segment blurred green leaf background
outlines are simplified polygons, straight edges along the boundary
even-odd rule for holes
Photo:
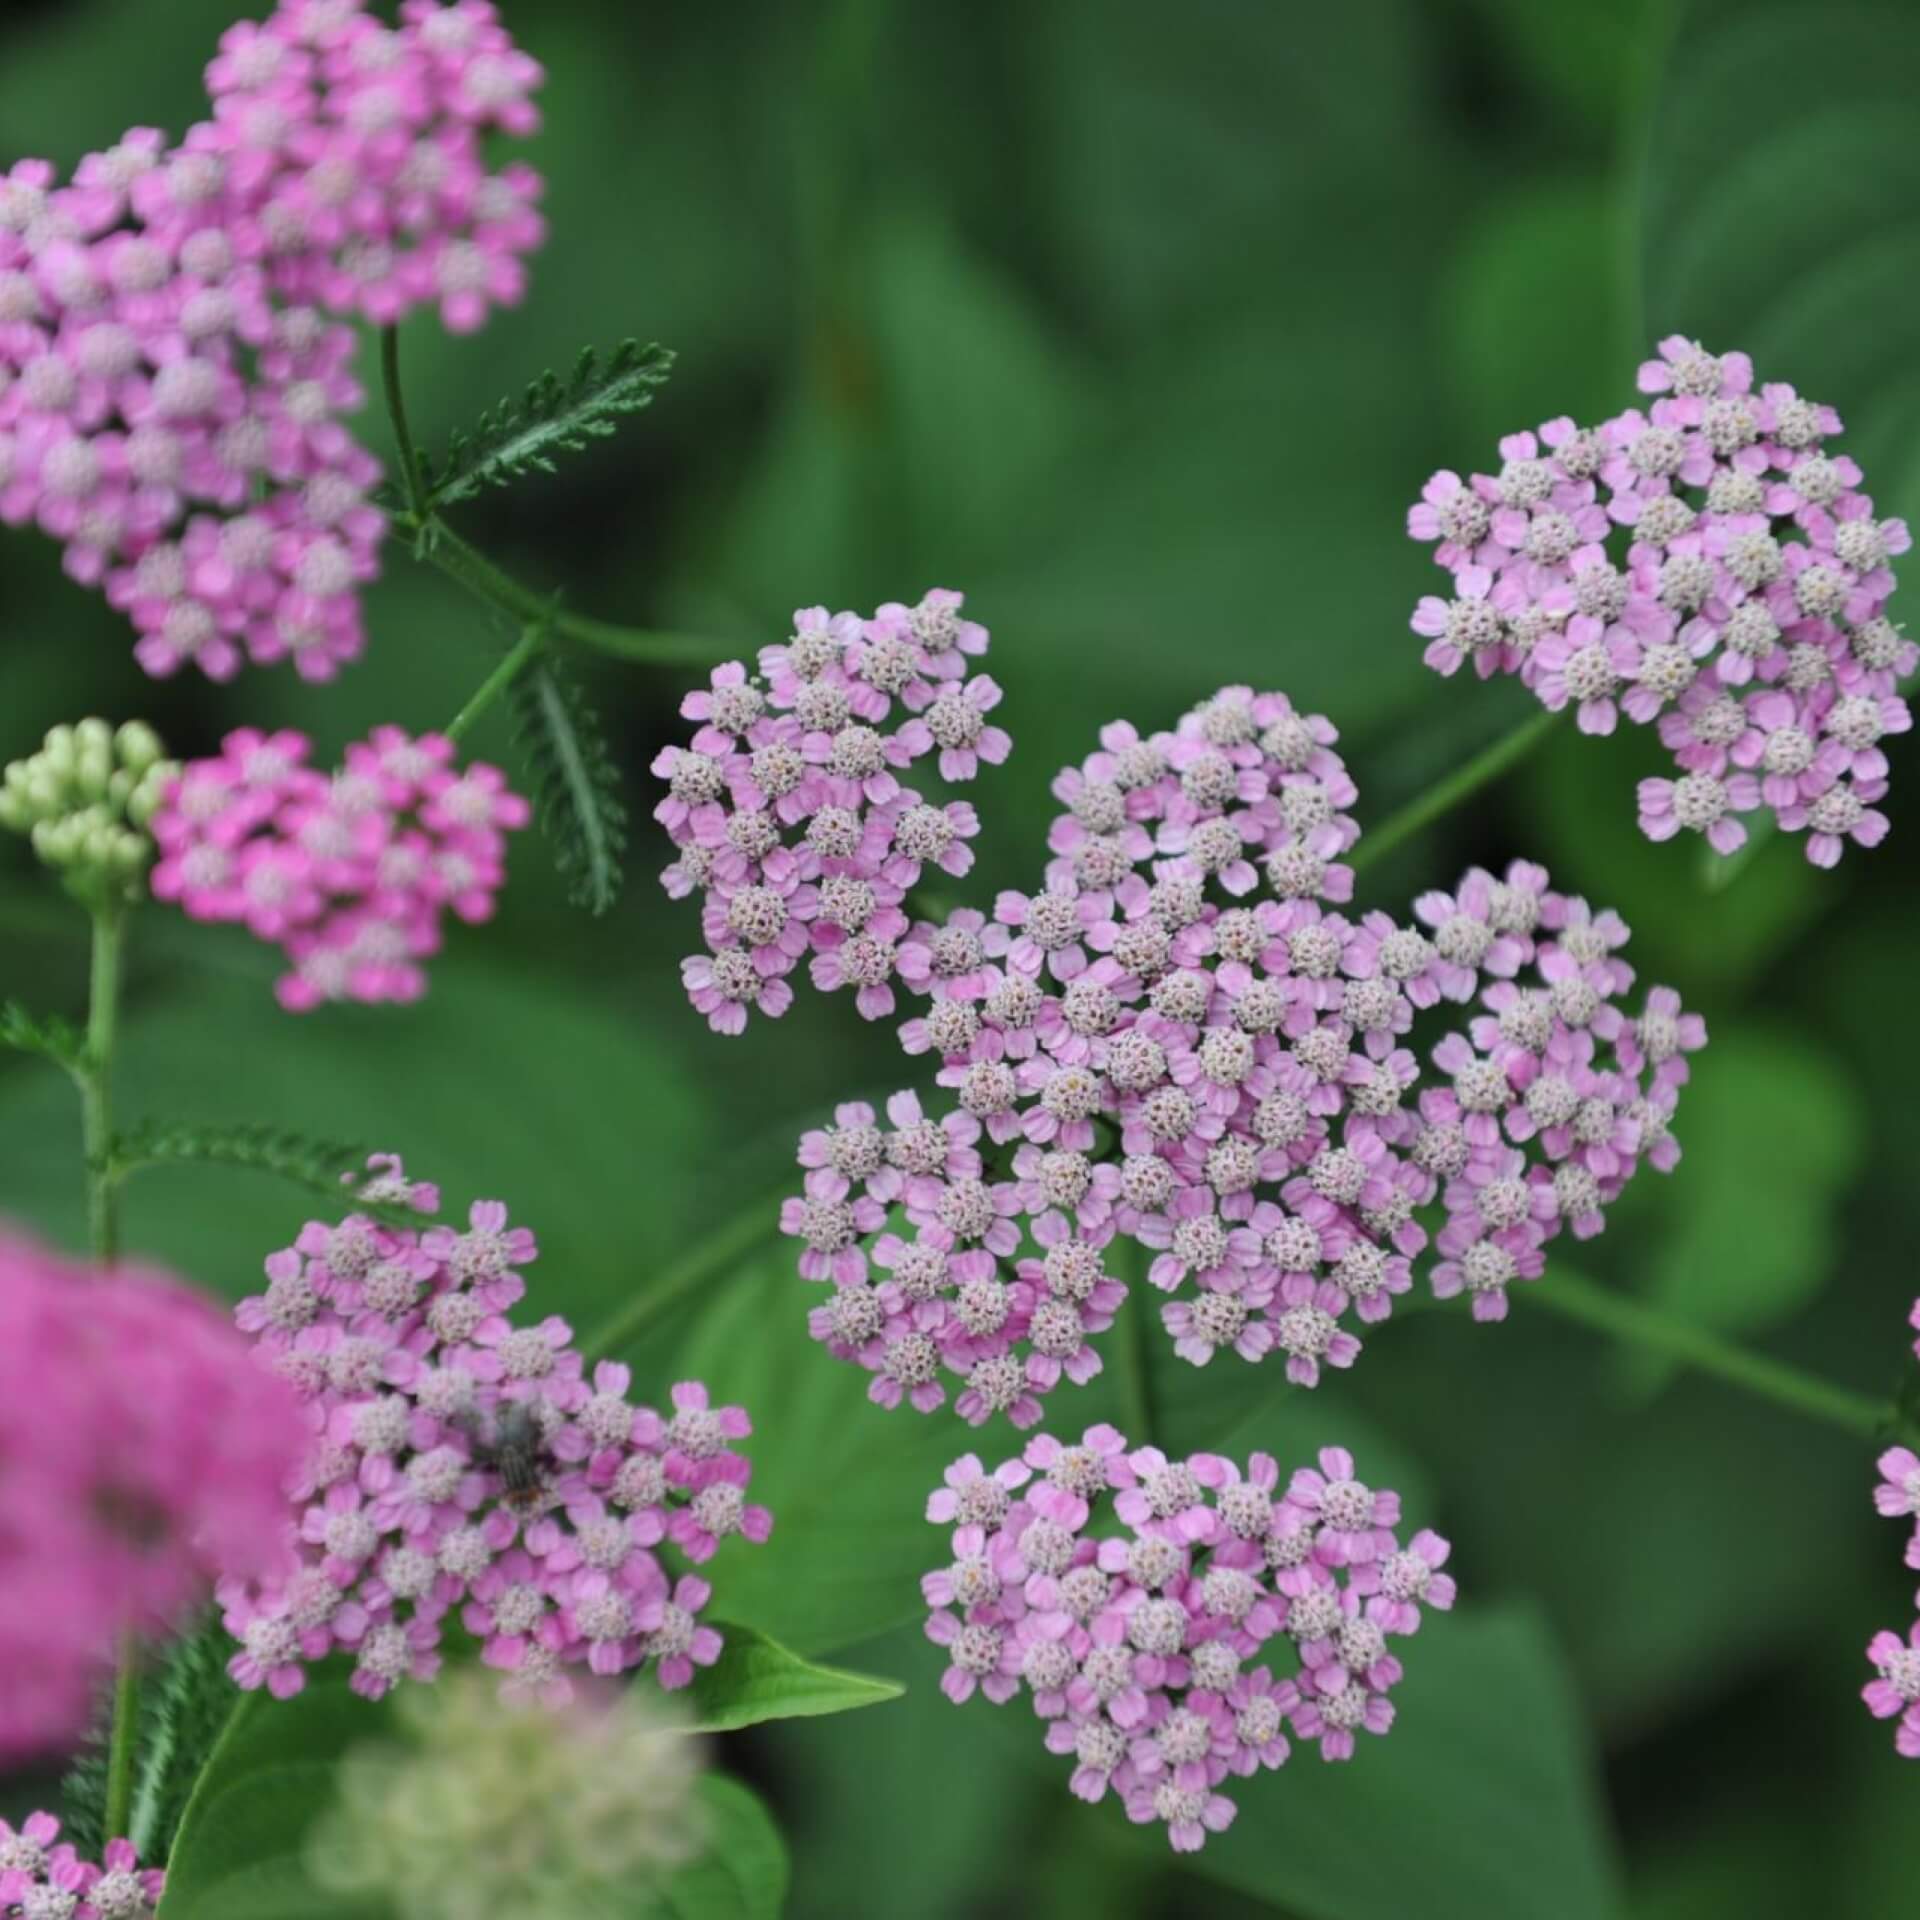
[[[548,72],[549,240],[525,307],[458,343],[420,321],[403,340],[415,423],[428,446],[545,367],[629,332],[678,349],[676,375],[647,413],[555,474],[458,508],[460,530],[576,610],[758,646],[805,603],[863,606],[952,584],[991,628],[1015,760],[974,791],[987,821],[971,898],[1037,870],[1051,774],[1117,714],[1158,726],[1226,680],[1279,688],[1337,719],[1374,819],[1514,723],[1515,694],[1425,674],[1406,616],[1432,577],[1401,519],[1435,466],[1488,466],[1502,431],[1628,404],[1636,361],[1667,331],[1696,332],[1839,406],[1884,512],[1919,510],[1920,12],[1902,0],[1605,0],[1350,0],[1340,7],[1133,0],[736,0],[728,6],[529,0],[505,13]],[[1411,1646],[1402,1726],[1340,1771],[1308,1758],[1244,1787],[1236,1829],[1187,1868],[1068,1794],[1029,1720],[949,1708],[913,1619],[937,1542],[918,1511],[962,1429],[879,1413],[804,1337],[805,1293],[778,1252],[723,1277],[652,1327],[634,1361],[653,1389],[693,1369],[756,1411],[775,1543],[718,1562],[716,1610],[909,1687],[881,1709],[727,1736],[723,1756],[780,1814],[801,1918],[1214,1915],[1882,1919],[1914,1910],[1920,1782],[1856,1701],[1867,1635],[1910,1614],[1898,1532],[1871,1515],[1869,1449],[1694,1378],[1642,1366],[1519,1301],[1504,1327],[1426,1313],[1382,1331],[1356,1372],[1302,1397],[1269,1370],[1156,1366],[1156,1397],[1176,1442],[1305,1449],[1343,1437],[1455,1541],[1464,1605]],[[665,855],[646,770],[693,675],[581,660],[625,769],[639,827],[626,902],[599,922],[576,915],[531,836],[496,925],[455,934],[418,1009],[281,1016],[266,956],[240,935],[146,914],[135,934],[121,1104],[129,1118],[257,1120],[394,1145],[458,1197],[501,1194],[541,1232],[540,1297],[586,1328],[645,1291],[698,1236],[776,1193],[796,1133],[838,1099],[912,1081],[890,1038],[833,1000],[723,1043],[684,1007],[675,965],[698,931],[652,884]],[[1638,837],[1630,788],[1659,750],[1633,729],[1608,744],[1557,737],[1527,768],[1367,877],[1377,904],[1521,853],[1628,916],[1643,977],[1674,982],[1716,1030],[1681,1111],[1682,1168],[1643,1187],[1581,1262],[1614,1285],[1879,1394],[1905,1365],[1919,1207],[1911,957],[1919,933],[1901,751],[1889,847],[1821,877],[1779,842],[1713,895],[1689,851]],[[368,660],[327,689],[255,672],[228,688],[143,681],[119,617],[63,579],[50,543],[15,533],[0,550],[0,758],[83,711],[151,718],[178,752],[206,751],[234,723],[300,725],[328,756],[377,721],[444,725],[504,643],[486,612],[395,545],[371,601]],[[184,127],[231,0],[39,0],[0,23],[0,150],[69,162],[132,122]],[[132,1242],[235,1295],[306,1215],[299,1196],[243,1174],[161,1169],[129,1189]],[[0,1059],[0,1211],[79,1241],[78,1140],[69,1091],[42,1063]],[[0,990],[45,1011],[78,1011],[82,932],[11,843],[0,848]],[[1058,1423],[1103,1412],[1099,1391],[1056,1402]],[[504,710],[474,749],[510,753]]]

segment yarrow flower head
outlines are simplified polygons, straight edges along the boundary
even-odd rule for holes
[[[1863,1698],[1876,1718],[1896,1720],[1895,1746],[1902,1757],[1920,1759],[1920,1593],[1915,1593],[1915,1618],[1904,1637],[1886,1630],[1873,1636],[1866,1653],[1876,1675],[1863,1689]],[[1905,1566],[1920,1571],[1920,1455],[1903,1443],[1883,1451],[1877,1463],[1881,1478],[1873,1493],[1875,1508],[1885,1518],[1913,1522],[1905,1553]],[[1920,1330],[1920,1302],[1916,1300],[1911,1317],[1912,1326]],[[1915,1358],[1920,1361],[1920,1339],[1914,1345]]]
[[[488,919],[505,878],[506,833],[526,825],[531,809],[495,768],[479,762],[458,769],[449,739],[383,727],[348,749],[344,766],[330,776],[306,765],[309,745],[304,735],[239,730],[226,736],[220,756],[190,762],[167,781],[150,826],[161,855],[150,879],[153,893],[201,921],[236,922],[284,952],[290,969],[275,986],[282,1006],[301,1012],[338,999],[380,1002],[417,1000],[426,990],[424,962],[439,949],[444,914],[472,923]]]
[[[1498,474],[1435,473],[1407,517],[1408,530],[1452,576],[1452,597],[1424,596],[1411,619],[1437,672],[1517,673],[1549,710],[1575,706],[1581,731],[1611,733],[1620,715],[1656,728],[1677,762],[1676,776],[1640,783],[1639,824],[1656,841],[1695,831],[1719,854],[1733,853],[1748,837],[1743,817],[1765,808],[1783,831],[1807,833],[1807,858],[1831,868],[1850,842],[1869,848],[1886,836],[1887,740],[1913,724],[1898,684],[1920,664],[1920,649],[1887,619],[1893,560],[1911,545],[1905,522],[1878,516],[1857,463],[1826,444],[1841,430],[1838,414],[1780,382],[1759,384],[1747,354],[1716,354],[1676,334],[1638,372],[1648,403],[1587,429],[1564,417],[1502,439]]]
[[[741,1408],[714,1405],[699,1382],[677,1384],[666,1415],[629,1400],[630,1369],[604,1360],[589,1373],[564,1320],[514,1321],[536,1240],[495,1201],[475,1203],[465,1226],[388,1227],[360,1212],[335,1223],[316,1221],[266,1262],[267,1288],[235,1313],[268,1370],[291,1382],[306,1405],[313,1436],[295,1486],[295,1571],[268,1581],[230,1579],[218,1589],[227,1628],[241,1645],[229,1668],[238,1684],[286,1697],[301,1690],[307,1665],[341,1649],[355,1659],[354,1689],[376,1699],[407,1677],[432,1678],[446,1624],[457,1618],[513,1691],[560,1702],[581,1670],[608,1677],[647,1665],[665,1688],[681,1687],[720,1654],[721,1634],[698,1619],[711,1590],[697,1573],[671,1570],[670,1556],[700,1565],[731,1535],[764,1542],[772,1517],[748,1498],[751,1464],[733,1448],[751,1429]],[[379,1155],[365,1196],[433,1212],[439,1195]]]
[[[566,1920],[601,1911],[615,1894],[624,1905],[702,1852],[707,1836],[696,1789],[705,1755],[663,1703],[636,1689],[612,1690],[556,1708],[534,1701],[502,1702],[480,1677],[467,1672],[403,1697],[397,1709],[401,1738],[350,1747],[340,1767],[337,1803],[318,1821],[309,1846],[309,1868],[320,1885],[345,1894],[376,1894],[404,1920]]]
[[[1041,1433],[990,1475],[974,1455],[958,1461],[928,1504],[928,1520],[951,1529],[949,1562],[924,1576],[928,1636],[948,1657],[941,1690],[958,1704],[979,1693],[1000,1705],[1025,1692],[1043,1724],[1046,1749],[1071,1761],[1071,1791],[1092,1802],[1113,1791],[1134,1823],[1163,1825],[1175,1850],[1195,1851],[1238,1812],[1225,1784],[1284,1764],[1296,1741],[1316,1746],[1327,1762],[1351,1759],[1360,1733],[1386,1734],[1402,1666],[1391,1644],[1419,1629],[1423,1607],[1446,1611],[1456,1596],[1445,1540],[1425,1529],[1400,1546],[1398,1495],[1363,1484],[1351,1455],[1335,1446],[1287,1478],[1271,1455],[1254,1454],[1244,1466],[1205,1452],[1178,1461],[1100,1425],[1072,1443]],[[1268,1648],[1290,1642],[1290,1657],[1276,1675]]]
[[[935,1054],[952,1110],[932,1115],[915,1092],[846,1106],[801,1141],[802,1190],[782,1211],[804,1279],[829,1290],[810,1318],[815,1339],[870,1374],[874,1401],[932,1411],[952,1396],[964,1419],[1036,1424],[1047,1392],[1101,1371],[1096,1343],[1127,1294],[1116,1247],[1134,1241],[1178,1354],[1199,1366],[1226,1350],[1251,1363],[1273,1357],[1300,1386],[1355,1362],[1364,1328],[1387,1318],[1431,1247],[1433,1293],[1468,1296],[1477,1319],[1504,1318],[1510,1287],[1539,1278],[1553,1237],[1590,1237],[1641,1164],[1669,1171],[1679,1155],[1669,1124],[1706,1026],[1663,987],[1632,1008],[1624,921],[1552,889],[1545,869],[1523,861],[1417,897],[1407,921],[1352,907],[1355,790],[1325,718],[1297,713],[1284,696],[1228,687],[1165,734],[1108,726],[1099,752],[1061,775],[1044,887],[912,932],[906,948],[952,959],[903,976],[924,1002],[900,1028],[908,1052]],[[1453,1027],[1428,1053],[1437,1077],[1425,1087],[1411,1039],[1416,1017],[1446,1010]]]
[[[101,909],[139,896],[154,847],[147,829],[161,796],[179,768],[164,759],[161,744],[151,729],[136,721],[114,729],[101,719],[51,729],[39,752],[7,766],[0,784],[0,826],[29,835],[36,855],[84,905]]]
[[[263,1376],[213,1307],[167,1275],[128,1265],[109,1273],[70,1263],[0,1227],[0,1582],[0,1761],[18,1761],[67,1746],[86,1721],[95,1688],[123,1632],[170,1632],[226,1569],[270,1575],[283,1561],[286,1478],[306,1446],[300,1408],[283,1384]]]
[[[912,923],[902,903],[928,869],[956,878],[970,871],[978,819],[970,804],[928,798],[902,781],[917,762],[931,760],[944,782],[966,782],[1007,757],[1011,739],[990,717],[1002,697],[995,682],[968,667],[988,647],[987,629],[961,615],[961,595],[936,588],[911,607],[889,602],[871,616],[800,609],[787,642],[762,649],[756,674],[737,661],[715,668],[708,688],[686,696],[681,713],[699,724],[689,745],[663,748],[652,768],[670,790],[654,811],[678,850],[661,879],[671,897],[700,896],[706,952],[682,963],[688,995],[716,1032],[738,1034],[753,1010],[775,1018],[792,1003],[791,975],[805,963],[813,984],[824,991],[850,989],[862,1018],[879,1019],[896,1010],[896,987],[925,994],[929,981],[979,968],[983,952],[956,922],[936,947],[933,927]]]
[[[47,162],[21,161],[0,183],[0,521],[35,525],[62,544],[67,573],[126,612],[137,632],[136,658],[154,676],[191,664],[219,680],[252,663],[290,661],[304,678],[326,679],[363,650],[359,589],[374,575],[386,517],[370,498],[381,468],[341,422],[361,405],[352,317],[388,326],[424,304],[459,332],[522,296],[525,257],[542,239],[538,176],[519,163],[489,173],[482,146],[490,132],[531,133],[540,67],[514,48],[487,0],[406,0],[397,28],[380,23],[359,0],[285,0],[264,23],[233,26],[205,74],[213,114],[172,147],[153,129],[135,129],[59,183]]]
[[[17,1829],[0,1818],[0,1913],[23,1916],[23,1920],[151,1920],[165,1887],[165,1873],[156,1868],[140,1869],[134,1848],[123,1837],[109,1840],[99,1863],[81,1859],[72,1843],[59,1841],[60,1821],[48,1812],[32,1812]]]

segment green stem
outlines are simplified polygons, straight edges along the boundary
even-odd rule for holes
[[[101,1266],[112,1266],[119,1254],[117,1187],[111,1166],[112,1134],[111,1072],[116,1036],[123,918],[117,907],[104,907],[94,914],[85,1062],[80,1081],[91,1252]]]
[[[1550,733],[1559,716],[1544,710],[1525,721],[1388,817],[1379,827],[1367,831],[1347,861],[1356,871],[1380,860],[1417,833],[1496,780],[1523,759]]]
[[[380,337],[380,357],[383,391],[399,454],[406,496],[415,522],[422,527],[427,523],[429,508],[419,458],[406,410],[399,369],[398,329],[393,325],[382,329]]]
[[[1527,1290],[1525,1297],[1621,1341],[1660,1353],[1758,1397],[1873,1443],[1899,1425],[1890,1404],[1836,1385],[1796,1367],[1726,1341],[1704,1330],[1672,1319],[1638,1301],[1577,1274],[1554,1268],[1540,1285]]]
[[[776,1234],[778,1208],[790,1189],[766,1196],[738,1210],[729,1220],[693,1246],[682,1260],[667,1269],[654,1286],[613,1316],[580,1346],[587,1365],[630,1347],[639,1335],[685,1300]]]
[[[544,624],[528,625],[521,639],[496,667],[445,729],[446,738],[459,741],[480,718],[510,687],[524,669],[537,655],[544,644],[546,629]]]
[[[1128,1280],[1128,1298],[1121,1306],[1118,1317],[1116,1364],[1128,1439],[1134,1447],[1154,1444],[1154,1420],[1146,1323],[1151,1308],[1146,1298],[1148,1284],[1141,1269],[1143,1262],[1136,1257],[1125,1260],[1134,1270],[1123,1277]]]
[[[118,1184],[112,1161],[112,1077],[116,1039],[124,917],[120,908],[109,904],[94,912],[85,1057],[80,1080],[91,1252],[102,1269],[114,1266],[119,1254]],[[138,1718],[140,1676],[138,1639],[129,1631],[119,1646],[107,1767],[104,1824],[107,1838],[123,1837],[129,1815]]]
[[[725,644],[705,636],[630,628],[570,613],[515,578],[442,522],[432,521],[423,556],[477,596],[524,624],[546,623],[549,629],[581,644],[623,659],[655,665],[710,665],[725,655]],[[424,519],[415,519],[415,527],[429,525]]]

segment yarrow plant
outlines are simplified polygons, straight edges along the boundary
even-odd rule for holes
[[[384,1227],[363,1213],[307,1224],[295,1244],[266,1260],[267,1291],[242,1303],[235,1315],[269,1372],[291,1383],[307,1408],[313,1439],[294,1485],[297,1568],[282,1579],[229,1579],[219,1590],[226,1625],[241,1645],[229,1668],[237,1684],[289,1698],[303,1687],[308,1666],[341,1648],[354,1658],[353,1690],[377,1699],[404,1678],[433,1678],[445,1629],[456,1619],[482,1641],[481,1660],[504,1673],[508,1690],[564,1702],[575,1669],[606,1677],[646,1666],[671,1690],[719,1657],[722,1635],[698,1618],[711,1593],[703,1577],[668,1571],[666,1552],[703,1564],[729,1536],[766,1541],[772,1516],[746,1499],[751,1465],[731,1444],[751,1431],[741,1408],[714,1405],[699,1382],[676,1385],[668,1417],[630,1402],[628,1367],[602,1361],[589,1377],[564,1320],[512,1321],[537,1242],[497,1201],[475,1203],[467,1227]],[[387,1155],[375,1157],[360,1197],[432,1214],[439,1195]]]
[[[191,761],[166,782],[149,826],[161,856],[151,878],[152,891],[199,921],[239,923],[284,952],[291,966],[275,987],[281,1006],[301,1013],[339,999],[379,1002],[417,1000],[425,990],[424,961],[438,950],[446,911],[472,924],[489,918],[505,875],[506,833],[526,825],[531,811],[495,767],[477,762],[458,769],[453,742],[441,735],[412,736],[388,725],[347,749],[343,768],[330,775],[306,765],[310,743],[299,733],[240,729],[226,736],[220,756]]]
[[[123,1838],[109,1841],[100,1864],[81,1858],[72,1843],[59,1841],[60,1822],[53,1814],[37,1810],[17,1828],[0,1818],[0,1912],[27,1920],[140,1920],[155,1914],[165,1886],[164,1871],[139,1868],[135,1850]]]
[[[1863,1697],[1875,1718],[1896,1719],[1895,1744],[1900,1756],[1920,1760],[1920,1592],[1915,1595],[1915,1614],[1904,1638],[1892,1631],[1877,1632],[1868,1646],[1867,1657],[1876,1674],[1863,1690]],[[1874,1490],[1875,1509],[1886,1518],[1914,1521],[1905,1554],[1905,1566],[1920,1571],[1920,1455],[1909,1445],[1897,1445],[1884,1451],[1877,1462],[1882,1481]],[[1915,1301],[1909,1324],[1920,1330],[1920,1300]],[[1920,1361],[1920,1340],[1914,1342],[1915,1361]],[[1903,1398],[1913,1398],[1911,1387]]]
[[[1043,1723],[1047,1751],[1072,1759],[1071,1791],[1091,1802],[1113,1790],[1133,1823],[1162,1823],[1175,1851],[1196,1851],[1238,1811],[1223,1786],[1289,1759],[1289,1733],[1333,1762],[1352,1758],[1358,1733],[1385,1734],[1395,1719],[1390,1693],[1403,1671],[1390,1643],[1419,1629],[1422,1606],[1446,1610],[1456,1597],[1445,1540],[1424,1529],[1399,1546],[1399,1496],[1360,1481],[1352,1455],[1334,1446],[1284,1480],[1274,1458],[1256,1452],[1244,1467],[1213,1453],[1172,1460],[1155,1447],[1135,1448],[1112,1426],[1094,1426],[1076,1443],[1041,1434],[991,1472],[971,1453],[956,1461],[926,1505],[928,1521],[951,1529],[951,1563],[925,1576],[926,1631],[950,1659],[941,1690],[958,1703],[978,1693],[1002,1705],[1024,1692]],[[1290,1670],[1277,1675],[1263,1658],[1271,1642],[1291,1642]]]
[[[1838,413],[1779,381],[1759,384],[1746,353],[1715,354],[1676,334],[1638,372],[1647,402],[1588,429],[1563,416],[1502,439],[1498,474],[1436,472],[1407,516],[1407,529],[1453,577],[1452,597],[1424,596],[1411,619],[1436,672],[1516,673],[1550,711],[1575,706],[1581,732],[1611,733],[1619,715],[1657,728],[1679,774],[1640,783],[1639,825],[1655,841],[1691,829],[1723,856],[1746,842],[1744,817],[1764,808],[1782,831],[1807,834],[1807,858],[1831,868],[1850,842],[1870,848],[1885,838],[1888,761],[1880,742],[1913,724],[1897,685],[1920,664],[1920,650],[1886,616],[1895,559],[1912,544],[1904,521],[1878,517],[1857,463],[1826,444],[1842,430]]]
[[[86,1721],[98,1683],[124,1634],[163,1636],[177,1628],[219,1575],[238,1570],[271,1577],[283,1561],[286,1481],[305,1448],[301,1411],[283,1384],[263,1375],[209,1302],[168,1275],[135,1266],[108,1273],[62,1258],[0,1226],[0,1675],[0,1762],[43,1756],[70,1744]]]
[[[405,0],[397,28],[381,24],[356,0],[286,0],[264,23],[233,26],[205,73],[212,114],[173,146],[154,128],[135,128],[60,181],[46,161],[24,160],[0,178],[0,519],[35,526],[62,543],[66,572],[125,612],[139,635],[135,657],[155,676],[190,664],[220,680],[244,664],[290,661],[306,679],[328,679],[365,646],[359,589],[375,575],[386,516],[370,497],[381,467],[341,422],[364,398],[352,370],[355,316],[388,326],[424,304],[462,332],[523,292],[523,259],[542,239],[538,176],[521,164],[488,172],[481,146],[489,132],[532,133],[540,67],[516,49],[485,0]]]
[[[680,711],[700,724],[689,745],[663,748],[652,769],[670,788],[654,812],[678,850],[661,879],[671,898],[700,894],[707,953],[682,962],[689,997],[717,1033],[743,1032],[749,1008],[777,1018],[793,1001],[788,978],[806,959],[811,980],[822,991],[851,988],[861,1017],[877,1020],[895,1011],[895,979],[911,992],[928,991],[931,960],[902,903],[929,867],[954,878],[970,871],[979,818],[965,801],[931,802],[898,777],[931,755],[943,780],[963,783],[1008,757],[1010,737],[988,718],[1002,697],[994,680],[967,667],[988,649],[988,631],[962,615],[962,595],[936,588],[911,607],[889,602],[870,618],[813,607],[797,611],[790,639],[762,649],[756,675],[736,660],[714,670],[709,688],[687,696]]]
[[[800,1276],[833,1291],[811,1315],[813,1336],[872,1375],[871,1398],[933,1411],[956,1379],[962,1417],[1037,1423],[1044,1393],[1101,1371],[1092,1338],[1109,1327],[1128,1289],[1114,1269],[1119,1244],[1137,1242],[1177,1353],[1200,1366],[1224,1348],[1251,1362],[1279,1353],[1291,1381],[1307,1387],[1358,1357],[1361,1326],[1386,1320],[1430,1245],[1435,1296],[1469,1295],[1476,1319],[1503,1319],[1510,1285],[1540,1277],[1545,1245],[1564,1230],[1590,1238],[1641,1164],[1669,1171],[1679,1156],[1669,1122],[1706,1027],[1663,987],[1630,1013],[1625,923],[1551,887],[1545,869],[1525,861],[1416,898],[1412,920],[1336,910],[1353,898],[1356,791],[1325,718],[1298,713],[1284,696],[1228,687],[1160,735],[1115,722],[1083,766],[1062,772],[1043,888],[913,928],[901,950],[926,1005],[900,1028],[909,1053],[932,1053],[955,1105],[937,1118],[908,1090],[876,1110],[850,1102],[799,1144],[805,1189],[784,1207],[782,1229],[802,1242]],[[1417,1013],[1462,1009],[1429,1056],[1440,1077],[1423,1090],[1410,1037]]]

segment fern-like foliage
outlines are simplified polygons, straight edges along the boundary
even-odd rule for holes
[[[35,1016],[16,1001],[0,1002],[0,1046],[47,1058],[75,1075],[85,1070],[86,1045],[83,1033],[70,1022],[57,1016]]]
[[[576,680],[550,656],[536,661],[512,687],[518,738],[531,776],[540,820],[573,903],[600,915],[611,909],[620,892],[628,817],[618,772],[598,717]]]
[[[242,1696],[225,1669],[235,1647],[215,1612],[210,1612],[167,1647],[139,1693],[135,1731],[133,1786],[127,1836],[146,1865],[166,1860],[188,1798],[203,1765]],[[65,1779],[62,1791],[63,1835],[84,1855],[98,1858],[108,1837],[104,1831],[111,1702],[109,1695]]]
[[[355,1199],[352,1178],[364,1171],[368,1149],[352,1143],[313,1139],[292,1131],[264,1125],[166,1125],[149,1123],[115,1137],[110,1156],[111,1169],[120,1177],[151,1166],[185,1164],[225,1165],[269,1173],[380,1220],[417,1225],[423,1216],[405,1205]]]
[[[666,348],[628,338],[603,360],[592,346],[584,349],[566,379],[549,370],[530,383],[521,398],[505,398],[482,415],[472,430],[454,433],[443,463],[421,462],[429,500],[435,508],[466,498],[490,486],[504,486],[534,471],[553,472],[557,453],[583,451],[592,440],[611,436],[621,418],[645,408],[668,376],[675,356]]]

